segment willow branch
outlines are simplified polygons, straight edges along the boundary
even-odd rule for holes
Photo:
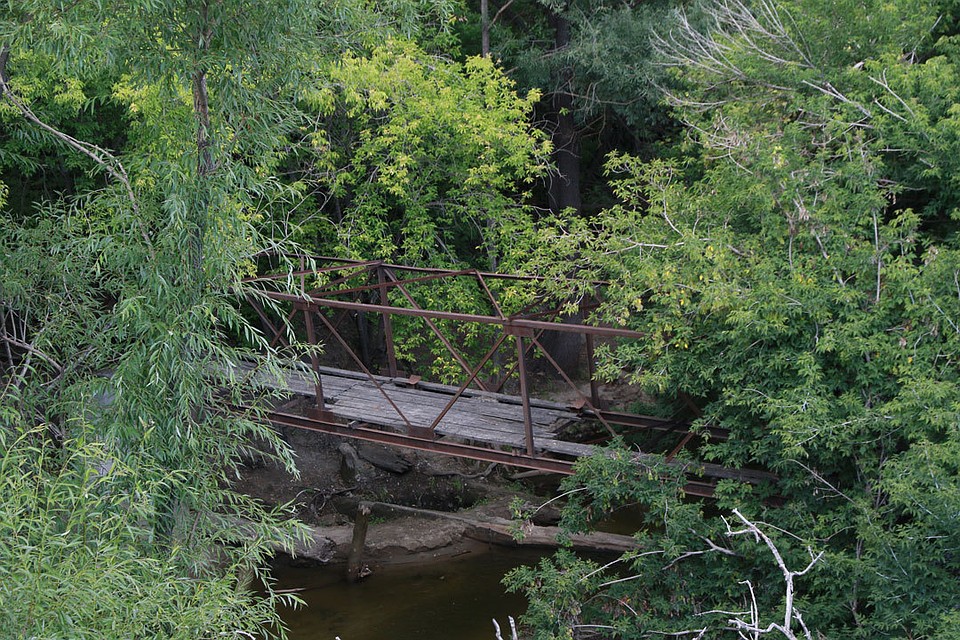
[[[55,368],[58,373],[62,373],[65,368],[52,357],[28,343],[19,340],[9,335],[0,336],[3,341],[27,352],[35,355]]]
[[[15,94],[10,86],[6,70],[11,48],[5,43],[0,50],[0,95],[12,104],[22,115],[27,120],[53,136],[68,146],[91,159],[112,177],[123,185],[133,210],[138,227],[152,257],[156,257],[153,246],[142,220],[138,203],[127,174],[121,162],[108,151],[94,144],[81,141],[63,132],[44,122],[32,112],[28,106]]]

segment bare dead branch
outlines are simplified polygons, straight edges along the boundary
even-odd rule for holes
[[[739,631],[749,632],[755,639],[761,635],[777,631],[790,640],[797,640],[797,636],[792,631],[792,621],[800,615],[795,608],[794,601],[795,594],[794,579],[809,572],[822,557],[823,551],[815,555],[810,547],[806,547],[811,559],[804,569],[797,571],[789,570],[779,550],[771,539],[759,527],[744,516],[736,508],[732,512],[740,521],[744,528],[734,529],[727,522],[727,535],[731,537],[746,535],[752,536],[756,542],[762,541],[769,549],[784,577],[785,589],[784,619],[783,624],[771,623],[762,629],[759,625],[759,616],[752,584],[746,580],[752,603],[749,622],[739,618],[733,618],[728,621]],[[810,633],[800,616],[801,626],[805,638],[812,640]]]
[[[713,553],[719,553],[736,557],[740,555],[728,548],[725,548],[718,545],[709,539],[703,536],[699,536],[709,547],[703,550],[685,552],[663,567],[663,571],[669,569],[681,561],[691,557]]]
[[[8,335],[4,335],[0,337],[5,342],[34,355],[51,365],[59,373],[64,372],[64,367],[52,357],[30,344],[17,339]]]
[[[518,636],[515,621],[512,616],[508,616],[508,619],[511,630],[511,640],[518,640]],[[492,619],[493,624],[495,629],[495,636],[496,640],[503,640],[501,629],[500,625],[496,619]]]

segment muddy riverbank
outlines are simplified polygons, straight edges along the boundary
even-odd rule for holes
[[[535,506],[550,498],[558,478],[539,478],[535,481],[516,481],[517,469],[459,460],[454,458],[350,441],[333,436],[290,428],[281,433],[296,453],[300,477],[296,478],[267,461],[248,464],[235,488],[272,505],[291,504],[297,517],[310,527],[311,535],[287,563],[306,566],[345,562],[349,555],[357,506],[361,501],[372,505],[362,555],[370,571],[389,564],[427,562],[456,556],[486,545],[549,547],[555,543],[557,510],[551,507],[539,510],[535,521],[525,528],[523,543],[514,541],[510,504],[517,498]],[[620,552],[632,544],[629,537],[598,534],[574,538],[576,548]]]

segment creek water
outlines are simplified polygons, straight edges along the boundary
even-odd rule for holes
[[[495,635],[492,619],[497,618],[505,637],[509,638],[508,616],[519,617],[527,606],[521,595],[507,594],[500,581],[506,572],[517,566],[535,564],[543,554],[533,551],[492,547],[451,558],[422,564],[389,565],[380,568],[356,585],[345,582],[343,566],[312,568],[277,567],[274,572],[279,589],[300,589],[299,594],[308,606],[281,612],[289,627],[291,640],[456,640],[493,640]]]

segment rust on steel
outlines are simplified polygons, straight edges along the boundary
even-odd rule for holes
[[[438,440],[431,438],[382,430],[363,424],[346,425],[333,421],[312,419],[308,417],[279,412],[272,412],[266,415],[269,421],[276,424],[338,435],[351,438],[454,456],[569,475],[573,473],[573,461],[555,459],[476,446],[449,440]]]
[[[349,355],[367,376],[369,380],[373,383],[378,391],[387,401],[398,415],[404,422],[409,431],[415,428],[407,417],[386,392],[376,378],[363,363],[353,350],[329,322],[326,318],[320,315],[320,317],[330,331]],[[319,371],[316,374],[319,379]]]
[[[387,305],[337,300],[308,296],[304,297],[280,292],[267,292],[265,295],[279,301],[283,301],[311,306],[374,312],[425,318],[451,320],[469,323],[508,326],[526,329],[542,329],[559,332],[589,334],[606,337],[642,338],[644,334],[631,330],[613,327],[586,325],[573,325],[513,317],[501,318],[494,316],[402,307]]]
[[[324,404],[324,396],[319,366],[320,368],[319,356],[317,352],[317,343],[313,319],[313,311],[309,309],[304,309],[304,319],[308,340],[311,346],[310,353],[311,365],[314,373],[315,383],[315,401],[317,410],[323,410]]]
[[[248,284],[262,283],[256,294],[273,302],[263,306],[250,296],[251,305],[272,337],[271,347],[278,342],[291,346],[283,334],[298,311],[303,313],[311,367],[317,381],[315,409],[306,416],[283,413],[271,413],[269,420],[279,424],[416,449],[558,473],[572,473],[573,461],[552,457],[534,442],[532,408],[543,403],[530,398],[528,357],[535,350],[580,398],[567,407],[603,425],[611,435],[615,433],[611,425],[654,430],[663,434],[678,433],[684,437],[668,454],[670,460],[694,439],[688,424],[671,419],[606,410],[595,375],[596,339],[641,339],[644,334],[619,326],[558,322],[560,309],[544,310],[543,301],[538,295],[518,313],[505,316],[491,283],[498,281],[532,284],[543,282],[541,277],[490,273],[472,269],[445,269],[396,265],[383,262],[286,255],[287,264],[299,264],[299,269],[245,279]],[[362,341],[363,358],[358,356],[338,327],[347,314],[355,314],[359,321],[364,313],[379,314],[382,323],[383,359],[391,380],[403,378],[398,366],[392,318],[396,316],[419,318],[460,367],[464,375],[436,418],[417,426],[389,396],[380,382],[388,380],[374,374],[364,361],[370,357]],[[365,423],[347,425],[324,409],[315,323],[317,319],[388,403],[406,429],[402,433]],[[523,450],[504,451],[493,446],[475,445],[437,437],[439,424],[471,385],[505,402],[521,405],[523,421]],[[413,294],[436,282],[455,279],[472,279],[491,313],[435,310],[419,303]],[[540,340],[545,331],[579,334],[585,338],[591,389],[584,395]],[[499,335],[477,364],[471,367],[467,357],[441,329],[471,323],[499,328]],[[575,301],[584,319],[599,307],[603,282],[572,283],[571,291],[591,290]],[[773,479],[773,475],[701,465],[707,476],[737,478],[752,482]],[[695,474],[688,476],[687,492],[693,495],[712,495],[714,485],[697,479]],[[481,373],[498,352],[506,359],[492,381],[481,379]],[[501,390],[510,378],[518,381],[519,397],[508,398],[489,389]],[[267,316],[266,305],[283,316],[282,306],[292,306],[284,322],[275,323]],[[716,439],[727,437],[725,430],[711,426],[702,431],[705,436]],[[281,281],[300,283],[300,294],[279,291]],[[500,352],[500,348],[512,341],[514,354]],[[332,324],[323,311],[328,310],[338,319]]]
[[[391,376],[396,376],[398,371],[391,318],[389,314],[381,314],[383,324],[384,338],[389,371]],[[386,275],[386,270],[382,267],[377,268],[378,290],[381,302],[387,302],[388,290]]]
[[[544,348],[534,336],[530,339],[540,348],[542,353],[561,376],[567,384],[575,388],[576,386],[563,369],[556,362],[547,349]],[[616,436],[615,432],[599,410],[599,397],[596,402],[592,402],[584,397],[583,402],[585,406],[594,411],[594,415],[601,423],[612,437]]]
[[[449,276],[454,270],[432,267],[417,267],[406,265],[393,264],[382,260],[366,261],[326,256],[308,256],[283,252],[264,251],[253,256],[254,258],[267,257],[282,257],[288,259],[301,259],[308,260],[316,264],[331,263],[327,267],[303,267],[298,271],[253,276],[242,279],[241,282],[249,282],[271,280],[280,280],[291,276],[308,275],[330,271],[342,270],[348,267],[358,267],[368,269],[374,269],[381,266],[395,271],[402,272],[433,273],[442,277]],[[475,272],[486,278],[513,281],[541,282],[547,279],[542,276],[498,273],[472,270],[466,270],[470,273]],[[602,281],[591,281],[587,284],[598,286],[604,286],[609,283]]]
[[[477,379],[477,372],[473,372],[467,362],[457,351],[452,344],[449,339],[444,336],[430,317],[423,317],[425,322],[431,330],[461,367],[465,373],[469,375],[470,381],[475,383],[481,390],[486,391],[488,390],[485,385],[481,381]],[[414,309],[422,310],[413,297],[403,285],[397,288],[403,296]],[[454,275],[462,275],[467,272],[458,272]],[[387,270],[387,276],[392,275]]]
[[[525,433],[525,439],[528,455],[533,456],[535,451],[534,446],[534,440],[532,422],[532,417],[526,371],[525,356],[525,351],[523,342],[524,336],[519,334],[515,334],[518,357],[518,365],[520,385],[520,393],[522,401],[522,409]]]
[[[498,338],[494,345],[485,355],[481,361],[474,370],[470,372],[470,376],[464,381],[438,415],[433,421],[429,428],[434,431],[445,415],[450,411],[457,400],[461,398],[464,392],[467,388],[474,380],[482,369],[493,356],[505,340],[506,335],[502,334]]]
[[[333,421],[312,418],[281,412],[269,412],[266,417],[272,423],[276,425],[320,432],[366,441],[440,454],[566,475],[574,474],[574,462],[521,453],[510,452],[474,446],[453,441],[444,441],[376,429],[364,424],[346,425]],[[689,495],[708,498],[713,497],[715,486],[711,483],[691,477],[682,489]]]

